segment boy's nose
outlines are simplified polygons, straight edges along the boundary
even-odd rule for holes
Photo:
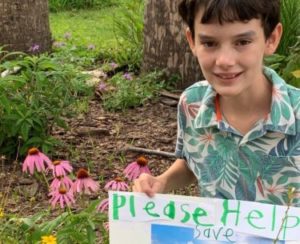
[[[223,68],[231,67],[231,66],[235,65],[235,58],[233,53],[228,50],[220,50],[216,57],[216,65]]]

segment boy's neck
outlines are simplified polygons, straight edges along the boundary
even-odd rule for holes
[[[257,85],[253,86],[248,90],[242,94],[234,97],[225,97],[220,95],[220,101],[221,109],[223,113],[225,112],[231,115],[239,115],[248,114],[252,111],[253,112],[257,112],[261,110],[270,110],[272,95],[272,83],[268,81],[264,75],[263,82],[257,82]]]

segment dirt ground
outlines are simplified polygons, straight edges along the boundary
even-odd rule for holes
[[[94,179],[99,181],[101,189],[100,195],[92,196],[92,198],[101,198],[106,197],[106,193],[103,188],[107,181],[111,180],[118,176],[123,176],[123,170],[127,164],[133,161],[139,156],[145,156],[149,161],[149,166],[153,175],[157,175],[161,173],[172,164],[175,158],[124,150],[128,145],[138,147],[159,151],[163,151],[173,153],[175,148],[176,141],[177,127],[176,119],[177,109],[176,105],[177,101],[162,96],[147,103],[143,106],[128,110],[124,112],[109,112],[104,110],[101,104],[101,99],[97,97],[90,101],[88,112],[80,115],[76,118],[68,119],[69,130],[67,131],[60,129],[55,130],[53,135],[62,141],[64,145],[49,157],[53,160],[59,159],[70,160],[75,170],[82,167],[89,169]],[[24,216],[32,214],[49,206],[46,186],[40,183],[34,178],[21,173],[21,162],[16,162],[13,164],[6,162],[0,166],[2,172],[0,172],[0,200],[7,196],[5,210],[11,213],[16,213]],[[198,192],[194,186],[173,192],[177,194],[188,195],[194,195]],[[50,182],[51,176],[48,177]]]

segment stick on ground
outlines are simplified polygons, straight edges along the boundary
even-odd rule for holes
[[[122,150],[125,151],[130,151],[142,153],[149,154],[157,155],[166,157],[175,158],[175,154],[174,153],[166,152],[158,150],[147,149],[145,148],[136,147],[128,145]]]

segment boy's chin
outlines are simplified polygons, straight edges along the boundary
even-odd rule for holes
[[[229,88],[228,86],[227,88],[223,88],[219,89],[217,88],[215,89],[217,93],[218,94],[223,97],[234,98],[234,97],[238,97],[241,93],[241,91],[240,90],[233,87]]]

